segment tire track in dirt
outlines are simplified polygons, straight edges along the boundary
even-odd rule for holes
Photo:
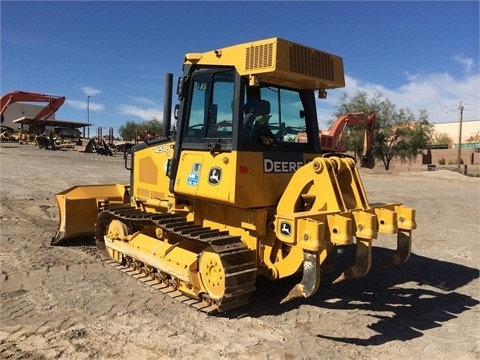
[[[31,347],[39,347],[43,353],[49,354],[48,358],[68,357],[67,354],[75,354],[75,358],[80,358],[77,353],[81,351],[89,355],[84,357],[89,359],[92,355],[91,349],[80,340],[87,334],[86,324],[100,323],[104,325],[126,315],[139,312],[157,307],[158,303],[151,296],[165,296],[161,293],[152,295],[150,291],[141,291],[143,284],[138,283],[135,279],[130,279],[122,274],[118,274],[123,281],[126,287],[122,290],[107,288],[108,280],[101,276],[107,272],[107,277],[113,277],[112,281],[120,282],[114,269],[103,265],[99,262],[86,265],[76,265],[68,268],[61,266],[50,268],[48,272],[43,269],[33,271],[26,273],[12,273],[6,280],[4,276],[0,280],[0,288],[2,292],[0,298],[0,322],[2,326],[0,333],[0,354],[2,358],[13,359],[35,358],[34,353],[27,349]],[[88,282],[94,280],[105,287],[100,304],[94,303],[87,307],[81,303],[79,309],[75,308],[77,302],[67,301],[72,291],[84,290],[79,298],[88,296],[91,288],[77,289],[72,287],[68,280],[70,273],[84,273],[84,277],[77,277],[79,282],[73,281],[81,287],[83,279]],[[52,288],[57,297],[54,302],[47,304],[42,298],[43,292]],[[119,299],[114,303],[110,302],[112,297]],[[87,298],[86,303],[92,300]],[[66,295],[60,292],[64,291]]]

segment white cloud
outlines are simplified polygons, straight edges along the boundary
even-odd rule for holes
[[[146,105],[150,105],[152,106],[157,105],[159,104],[155,101],[149,98],[141,97],[132,97],[132,100],[137,101],[135,102],[141,103]]]
[[[150,120],[154,117],[161,121],[163,118],[163,110],[159,108],[155,107],[149,107],[145,108],[137,106],[129,105],[119,105],[119,113],[123,115],[130,115],[139,118],[143,120]]]
[[[319,119],[320,127],[324,128],[329,116],[335,111],[336,103],[341,94],[346,92],[349,98],[353,97],[359,90],[367,92],[371,98],[378,91],[399,108],[408,108],[415,114],[419,114],[419,110],[426,109],[431,123],[457,122],[459,115],[458,106],[462,100],[465,108],[463,116],[463,120],[480,120],[480,74],[471,74],[462,79],[457,79],[449,73],[428,73],[426,74],[406,74],[405,83],[397,88],[389,88],[379,84],[364,82],[346,75],[346,88],[329,91],[329,99],[324,103],[317,104],[319,108]],[[466,62],[467,69],[470,63]]]
[[[93,87],[87,86],[83,86],[85,87],[80,87],[80,88],[84,93],[85,96],[95,96],[101,93],[103,91],[101,90]]]
[[[471,73],[472,70],[475,64],[475,63],[474,59],[470,58],[467,58],[462,55],[459,54],[454,56],[453,59],[463,66],[466,73]]]
[[[66,103],[74,108],[83,110],[87,110],[87,101],[79,100],[69,100],[67,99]],[[97,103],[90,101],[88,105],[89,110],[92,111],[99,111],[104,110],[104,105],[99,103]]]

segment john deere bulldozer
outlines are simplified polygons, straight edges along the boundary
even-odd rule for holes
[[[174,109],[175,130],[164,137],[135,145],[126,157],[125,166],[130,172],[130,185],[118,184],[73,187],[56,195],[60,214],[59,230],[51,243],[58,244],[80,235],[94,234],[99,253],[117,268],[189,305],[207,313],[225,311],[247,304],[260,274],[272,280],[297,275],[301,281],[288,292],[282,302],[298,297],[309,297],[319,289],[322,266],[336,247],[351,244],[357,249],[354,263],[343,271],[335,281],[364,277],[372,265],[372,242],[380,232],[397,236],[397,249],[383,265],[399,264],[407,261],[411,250],[412,231],[415,227],[415,210],[400,204],[369,204],[354,158],[339,153],[321,153],[315,98],[325,99],[328,89],[344,87],[343,61],[341,57],[278,38],[270,38],[202,53],[186,53],[177,88],[178,102]],[[164,109],[164,129],[171,129],[173,74],[166,74]],[[295,142],[298,132],[306,133],[307,141]]]

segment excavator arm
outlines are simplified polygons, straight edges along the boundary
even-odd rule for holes
[[[44,120],[48,118],[58,110],[62,106],[66,99],[65,97],[56,96],[44,94],[30,92],[20,91],[13,91],[2,96],[0,100],[1,106],[1,121],[3,124],[4,118],[4,114],[8,106],[16,102],[49,102],[34,118],[34,120]]]
[[[344,131],[347,126],[358,126],[363,125],[365,129],[363,152],[361,160],[361,167],[373,168],[375,164],[375,160],[371,152],[376,121],[376,113],[372,111],[368,117],[361,117],[363,112],[345,114],[339,117],[328,132],[319,134],[321,145],[321,153],[340,153],[346,151],[345,147],[340,144],[341,139]],[[296,142],[307,142],[307,137],[306,133],[298,133],[296,137]]]
[[[365,136],[364,153],[368,152],[371,148],[376,120],[376,113],[372,112],[367,118],[358,116],[363,114],[363,111],[358,113],[350,113],[343,115],[337,119],[327,134],[321,134],[322,144],[322,150],[338,151],[343,133],[346,127],[364,125],[365,127]],[[327,144],[327,139],[331,141]]]
[[[369,116],[365,118],[360,116],[363,112],[358,113],[350,113],[343,115],[337,119],[328,133],[320,135],[322,152],[344,152],[345,150],[340,144],[341,139],[344,131],[347,126],[358,126],[363,125],[365,128],[364,144],[362,158],[362,167],[374,168],[374,160],[371,152],[376,121],[376,112],[371,112]]]

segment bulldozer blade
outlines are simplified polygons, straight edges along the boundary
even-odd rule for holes
[[[369,271],[371,266],[372,256],[372,239],[365,239],[357,238],[356,251],[355,264],[343,272],[337,279],[333,281],[333,285],[347,279],[352,278],[360,278],[366,275]]]
[[[125,204],[128,200],[128,185],[116,184],[110,184],[108,185],[93,185],[75,186],[57,194],[56,197],[59,210],[59,227],[57,233],[52,239],[51,244],[56,245],[66,243],[68,239],[75,238],[82,236],[92,236],[95,232],[95,225],[98,214],[102,206],[119,206]]]
[[[399,230],[397,237],[397,248],[396,252],[379,265],[378,268],[380,270],[393,265],[397,265],[402,264],[408,260],[410,256],[411,252],[411,248],[412,234],[411,230]]]
[[[296,284],[285,298],[281,300],[280,304],[285,303],[295,298],[302,297],[308,297],[314,294],[318,289],[320,281],[320,266],[318,256],[318,254],[304,251],[303,272],[303,277],[300,283]]]
[[[367,152],[361,159],[361,167],[365,168],[372,169],[375,167],[375,159],[371,152]]]

